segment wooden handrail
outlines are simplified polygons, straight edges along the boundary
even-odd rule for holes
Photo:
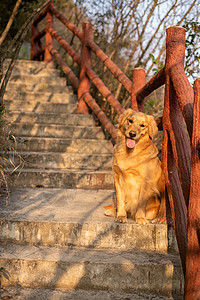
[[[56,49],[51,45],[48,46],[50,52],[64,72],[72,83],[75,88],[78,89],[79,84],[79,80],[78,79],[74,73],[63,60],[62,58]]]
[[[81,31],[72,23],[63,16],[51,3],[50,7],[50,11],[54,14],[54,16],[58,19],[72,32],[81,40],[82,40],[83,35],[82,31]]]
[[[131,88],[132,84],[130,80],[125,75],[117,66],[117,65],[113,63],[103,51],[96,45],[94,41],[88,39],[87,44],[87,45],[108,68],[125,88],[131,93]],[[71,31],[81,40],[82,40],[83,36],[83,32],[79,30],[76,26],[64,17],[55,7],[51,5],[50,8],[51,12]]]
[[[86,68],[86,72],[90,79],[101,93],[111,105],[115,110],[118,115],[122,114],[124,110],[123,106],[120,103],[114,96],[111,92],[106,86],[103,82],[98,76],[91,68],[87,67]]]
[[[160,87],[165,84],[165,69],[163,68],[155,75],[137,92],[136,97],[138,103],[142,103],[145,98],[146,97],[152,93],[152,92]]]
[[[101,93],[107,100],[110,103],[117,113],[117,114],[121,114],[124,110],[124,109],[117,99],[115,98],[111,92],[106,86],[103,82],[98,76],[91,68],[87,67],[86,68],[86,72],[90,79],[98,89]],[[60,36],[54,28],[49,28],[49,31],[52,35],[66,51],[73,59],[78,65],[81,65],[81,59],[79,56],[73,49],[64,39],[61,35]]]
[[[46,13],[48,8],[48,5],[36,18],[34,21],[34,25],[36,25],[46,17]]]
[[[100,121],[103,126],[110,134],[116,143],[117,137],[117,131],[116,129],[111,122],[107,117],[103,111],[100,108],[96,102],[90,94],[91,93],[85,93],[83,96],[84,99],[88,105],[93,111]]]
[[[89,93],[85,93],[83,96],[83,97],[86,102],[96,115],[103,125],[104,127],[110,134],[115,141],[117,136],[115,127],[112,124],[105,114],[100,108],[97,104],[95,100],[93,99]],[[61,67],[64,72],[70,80],[75,88],[78,89],[79,83],[79,81],[75,74],[73,72],[67,65],[63,60],[56,49],[51,45],[49,45],[48,48],[51,53]],[[96,76],[95,72],[94,74],[92,73],[93,76]]]
[[[56,30],[52,27],[53,28],[49,28],[49,31],[51,34],[58,42],[68,54],[72,57],[73,61],[77,63],[80,67],[81,63],[81,59],[80,57],[74,50],[61,35],[58,34]]]
[[[96,55],[102,62],[111,72],[115,77],[126,89],[129,93],[130,94],[131,94],[132,86],[132,82],[112,60],[101,50],[99,46],[98,47],[94,41],[90,39],[90,40],[87,41],[87,45]]]

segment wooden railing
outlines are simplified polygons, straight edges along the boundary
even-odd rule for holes
[[[99,59],[111,72],[114,76],[125,88],[131,96],[133,109],[143,111],[145,99],[150,93],[165,84],[165,93],[163,117],[156,120],[159,128],[163,131],[162,156],[162,166],[165,175],[166,195],[169,200],[171,211],[184,274],[186,279],[185,284],[185,299],[200,299],[200,228],[200,190],[198,186],[198,180],[200,173],[200,80],[195,81],[195,94],[184,72],[185,34],[184,28],[178,27],[171,27],[167,29],[166,48],[166,58],[165,67],[158,72],[149,82],[145,84],[145,71],[139,68],[133,70],[133,78],[132,82],[102,50],[97,46],[92,37],[92,27],[91,23],[84,23],[82,31],[64,17],[53,5],[53,0],[35,21],[32,29],[31,60],[43,60],[50,63],[55,59],[78,92],[78,103],[76,113],[88,114],[88,106],[95,113],[102,125],[110,134],[112,138],[116,141],[116,129],[106,115],[100,108],[90,93],[90,83],[91,81],[113,108],[118,115],[125,111],[123,107],[93,70],[91,64],[91,51],[95,54]],[[79,38],[82,44],[82,53],[80,57],[69,44],[53,27],[53,16],[60,20],[71,32]],[[54,46],[53,37],[80,67],[80,74],[79,79],[64,61]],[[38,32],[37,25],[46,15],[46,26],[44,30]],[[46,41],[44,47],[41,39],[45,37]],[[184,127],[183,120],[185,120],[187,132]],[[163,216],[164,221],[167,216]],[[192,144],[192,157],[191,149]]]

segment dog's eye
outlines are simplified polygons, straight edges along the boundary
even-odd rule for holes
[[[139,126],[144,128],[146,126],[143,124],[139,124],[141,125]]]
[[[129,123],[133,123],[133,120],[131,119],[129,119]]]

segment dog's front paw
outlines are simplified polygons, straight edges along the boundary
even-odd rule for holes
[[[125,216],[117,216],[115,219],[116,222],[121,223],[127,223],[127,217]]]
[[[143,225],[147,224],[147,220],[146,219],[142,217],[138,217],[137,219],[136,217],[136,223],[142,225]]]
[[[116,207],[115,209],[114,205],[110,205],[108,206],[104,206],[105,210],[106,209],[104,213],[106,216],[113,216],[111,217],[116,216]]]

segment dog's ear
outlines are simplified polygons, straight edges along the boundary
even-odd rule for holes
[[[132,114],[133,114],[134,111],[132,109],[128,109],[124,111],[119,117],[118,121],[119,125],[119,129],[122,127],[125,121],[128,117],[129,116]]]
[[[150,139],[152,139],[156,136],[158,132],[158,128],[154,118],[152,117],[154,116],[147,116],[148,118],[148,132]]]

